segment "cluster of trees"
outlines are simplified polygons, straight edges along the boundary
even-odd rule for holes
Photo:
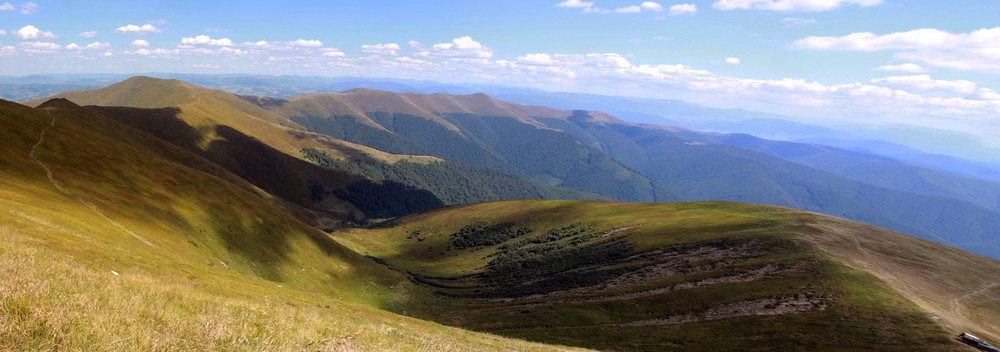
[[[518,176],[499,171],[452,161],[443,161],[428,163],[412,163],[404,160],[391,164],[358,160],[340,160],[334,159],[322,151],[312,148],[302,148],[302,152],[306,159],[320,166],[363,176],[378,180],[387,180],[430,191],[447,205],[475,203],[497,200],[518,199],[591,199],[600,198],[595,195],[568,189],[547,186],[532,182]]]
[[[503,222],[491,225],[484,221],[478,221],[465,226],[457,232],[451,235],[452,240],[452,244],[455,248],[460,249],[475,247],[496,245],[535,231],[529,227],[514,228],[514,222]]]
[[[601,233],[589,226],[575,224],[570,226],[550,230],[542,234],[502,245],[492,256],[483,272],[462,279],[474,278],[480,283],[474,287],[466,286],[461,287],[476,290],[462,293],[439,293],[451,296],[488,298],[524,296],[597,284],[635,269],[623,264],[634,249],[634,245],[621,239],[598,241]],[[459,249],[500,244],[534,232],[528,227],[517,228],[513,222],[491,224],[481,220],[467,225],[452,235],[453,245]],[[458,278],[436,278],[420,277],[416,281],[440,288],[459,288],[439,282],[443,280],[451,282]]]

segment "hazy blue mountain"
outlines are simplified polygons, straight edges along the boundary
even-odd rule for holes
[[[794,162],[870,184],[892,189],[920,194],[946,197],[965,201],[995,210],[1000,210],[1000,184],[979,178],[973,178],[912,165],[892,158],[821,145],[767,140],[744,134],[727,134],[723,135],[688,132],[678,133],[688,139],[709,143],[730,145],[766,153]]]
[[[684,137],[692,133],[682,130],[667,130],[639,125],[596,119],[586,112],[578,111],[576,116],[567,120],[539,119],[549,126],[569,132],[678,192],[687,200],[727,200],[785,206],[829,214],[877,225],[955,246],[993,257],[1000,257],[1000,212],[962,200],[903,191],[877,186],[787,160],[765,153],[731,145],[712,144]],[[790,143],[788,148],[782,151],[786,156],[805,155],[815,151],[812,146]],[[864,160],[889,164],[890,159],[862,154],[845,160]],[[737,136],[732,138],[749,138],[765,144],[776,142],[765,141],[748,136]]]

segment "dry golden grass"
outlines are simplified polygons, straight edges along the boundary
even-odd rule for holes
[[[51,228],[40,224],[33,226],[26,223],[0,225],[0,288],[0,346],[0,350],[23,351],[68,350],[115,351],[200,351],[204,350],[261,351],[433,351],[564,350],[556,347],[529,343],[459,330],[341,301],[336,298],[282,287],[272,282],[233,275],[215,275],[211,273],[191,273],[186,275],[123,265],[117,268],[61,252],[59,243],[51,242]]]

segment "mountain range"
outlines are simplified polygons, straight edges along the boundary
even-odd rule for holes
[[[819,145],[768,141],[749,136],[697,132],[675,127],[627,122],[605,113],[513,104],[483,94],[401,93],[363,89],[280,98],[240,96],[175,80],[134,77],[104,88],[69,92],[25,104],[1,102],[0,231],[4,234],[0,344],[27,349],[222,349],[238,344],[250,349],[285,350],[320,349],[559,350],[561,345],[610,350],[897,350],[962,350],[948,335],[967,330],[990,339],[1000,338],[1000,313],[995,302],[1000,262],[947,245],[997,257],[1000,247],[994,232],[1000,222],[989,181],[944,174],[890,158]],[[896,232],[815,212],[848,218],[901,231]],[[864,172],[893,166],[893,173]]]

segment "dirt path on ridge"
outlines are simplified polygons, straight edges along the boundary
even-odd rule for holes
[[[37,150],[43,143],[45,139],[45,133],[50,129],[55,127],[56,121],[56,117],[47,111],[46,112],[52,119],[51,124],[40,131],[38,142],[32,148],[29,154],[31,159],[45,170],[49,181],[55,188],[65,195],[75,200],[88,208],[111,224],[117,227],[128,234],[149,246],[154,247],[156,246],[143,237],[106,215],[94,204],[82,198],[67,191],[60,182],[55,179],[52,171],[46,164],[36,157]]]

